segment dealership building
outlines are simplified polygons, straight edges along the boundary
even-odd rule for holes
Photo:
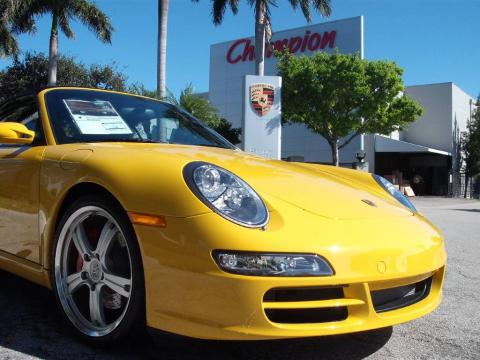
[[[353,166],[356,161],[356,154],[362,149],[365,153],[369,171],[387,176],[400,185],[410,185],[417,194],[432,195],[446,195],[449,191],[453,177],[459,170],[459,143],[460,133],[465,130],[472,111],[473,98],[453,83],[440,83],[423,85],[407,86],[406,93],[420,103],[424,109],[424,115],[404,131],[393,133],[388,136],[370,134],[360,135],[340,151],[340,161],[343,166]],[[238,39],[211,45],[210,58],[209,100],[234,127],[244,127],[244,112],[245,75],[255,74],[254,47],[254,37]],[[318,51],[333,52],[337,50],[342,53],[356,53],[364,59],[364,20],[362,16],[318,24],[273,33],[271,44],[276,49],[289,48],[291,52],[297,55],[303,54],[308,56]],[[291,124],[281,128],[281,159],[320,163],[329,163],[331,159],[330,147],[323,137],[310,131],[301,124]],[[265,56],[265,75],[276,75],[276,60],[271,50],[267,50]],[[260,117],[256,121],[266,121]],[[245,151],[255,151],[246,147]]]

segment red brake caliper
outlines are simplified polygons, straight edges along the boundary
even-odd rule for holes
[[[76,267],[76,271],[79,272],[82,270],[84,261],[80,254],[77,255]]]

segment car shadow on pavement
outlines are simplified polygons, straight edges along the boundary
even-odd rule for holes
[[[458,211],[473,212],[480,212],[480,209],[474,209],[476,208],[470,209],[462,209],[458,208],[460,209],[453,209],[451,210]]]
[[[168,335],[154,336],[155,348],[161,349],[162,359],[273,359],[277,360],[290,359],[300,360],[305,359],[362,359],[374,353],[385,345],[392,335],[392,327],[354,334],[297,339],[252,341],[204,341]]]
[[[156,358],[167,359],[247,359],[293,359],[297,360],[308,359],[361,359],[374,353],[385,345],[392,335],[392,327],[372,331],[346,335],[286,340],[264,341],[213,341],[199,340],[158,332],[146,334],[139,340],[132,340],[107,348],[94,348],[78,340],[64,323],[59,314],[52,292],[0,270],[0,359],[7,358],[17,359],[35,357],[46,359],[152,359]]]

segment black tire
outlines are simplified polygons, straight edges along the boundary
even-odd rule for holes
[[[51,270],[52,286],[54,291],[58,306],[65,321],[77,336],[91,344],[101,346],[108,345],[123,339],[130,339],[135,338],[145,333],[145,325],[146,321],[145,310],[145,296],[144,275],[140,251],[135,233],[128,216],[118,202],[111,198],[106,196],[98,196],[87,195],[79,198],[70,204],[64,214],[60,214],[60,220],[57,225],[52,250],[52,257]],[[70,316],[67,314],[65,302],[62,303],[58,286],[61,282],[57,284],[55,259],[57,254],[60,236],[67,222],[76,212],[87,207],[96,207],[102,209],[113,218],[120,229],[128,249],[129,255],[131,274],[131,281],[130,296],[127,304],[125,307],[123,317],[114,330],[104,335],[94,335],[88,334],[80,329],[72,320],[70,310]]]

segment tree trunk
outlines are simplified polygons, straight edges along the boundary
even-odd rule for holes
[[[168,16],[169,0],[158,0],[158,35],[157,58],[157,96],[162,99],[166,97],[166,62],[167,40],[167,30]]]
[[[255,57],[256,75],[263,76],[264,74],[264,66],[265,44],[265,10],[266,12],[264,1],[260,0],[256,0],[256,12],[255,35]]]
[[[48,79],[48,86],[56,86],[57,82],[57,76],[58,54],[58,18],[56,14],[53,14],[51,32],[50,36],[49,53]]]
[[[470,177],[466,174],[465,175],[465,185],[464,194],[464,198],[467,198],[467,193],[469,182]]]
[[[332,140],[329,144],[331,148],[332,158],[332,165],[339,167],[339,151],[338,140]]]

